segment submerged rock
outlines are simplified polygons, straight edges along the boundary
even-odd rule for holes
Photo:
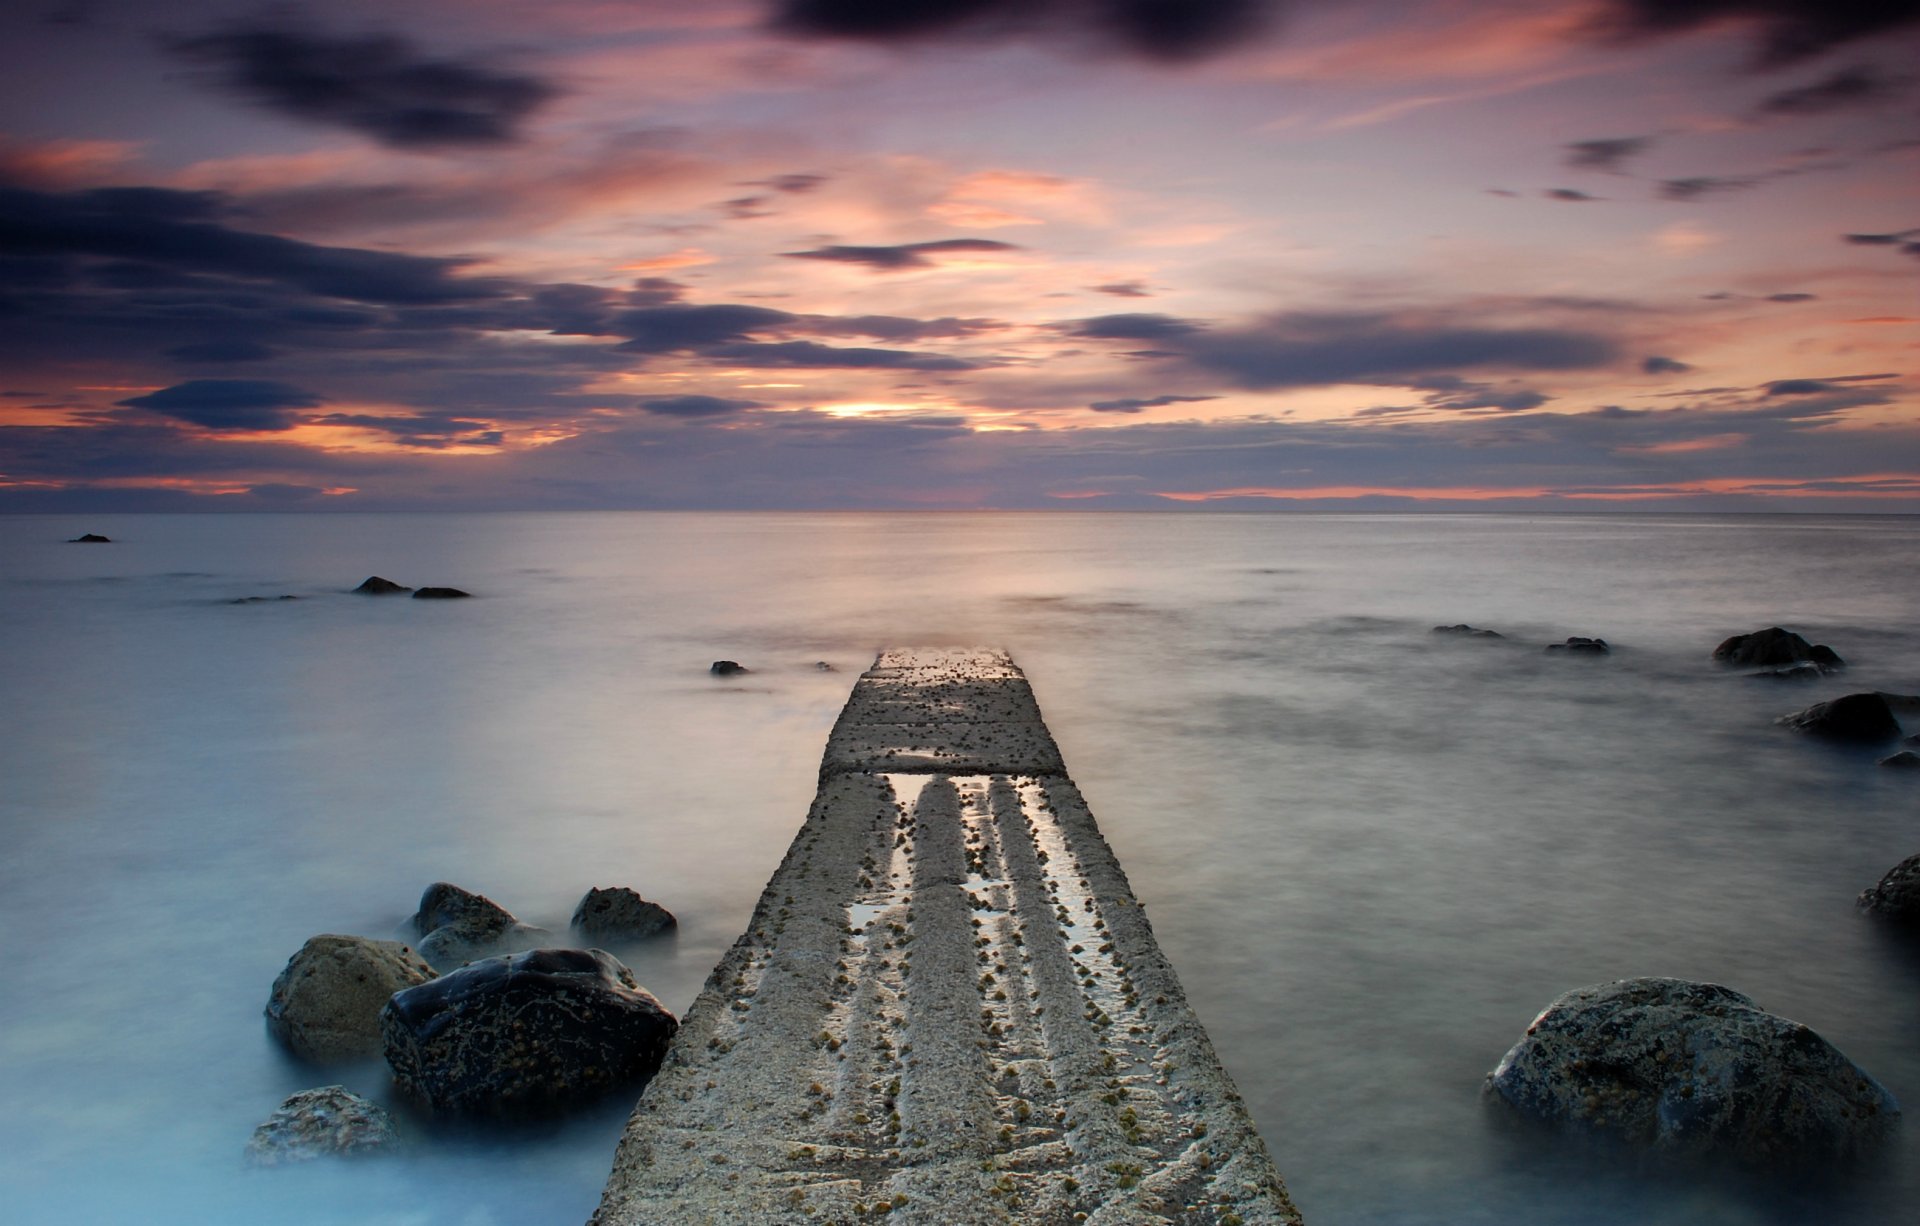
[[[1743,1164],[1815,1161],[1843,1156],[1875,1142],[1897,1122],[1900,1109],[1892,1094],[1815,1032],[1798,1023],[1764,1012],[1747,996],[1718,985],[1663,978],[1637,978],[1577,989],[1552,1002],[1489,1076],[1486,1089],[1524,1115],[1563,1130],[1608,1137],[1664,1155],[1726,1159]]]
[[[674,928],[677,923],[676,917],[664,907],[643,898],[632,889],[624,887],[596,888],[589,890],[580,902],[571,919],[571,927],[591,939],[643,939]]]
[[[1836,671],[1844,667],[1844,661],[1829,646],[1812,644],[1795,632],[1775,626],[1746,634],[1733,636],[1720,643],[1712,653],[1712,660],[1735,666],[1757,667],[1808,664],[1821,671]]]
[[[1862,692],[1815,704],[1801,711],[1780,717],[1776,722],[1801,732],[1831,740],[1864,744],[1880,744],[1900,738],[1902,729],[1884,695],[1877,692]]]
[[[471,593],[452,587],[429,587],[421,587],[413,592],[413,599],[450,599],[469,598]]]
[[[616,959],[600,950],[541,949],[479,961],[431,982],[396,994],[381,1013],[387,1059],[402,1090],[437,1109],[471,1115],[516,1116],[549,1114],[621,1087],[636,1087],[655,1073],[679,1021]]]
[[[231,599],[227,603],[239,605],[291,601],[302,599],[298,595],[286,594],[277,597],[261,596],[249,596]]]
[[[540,946],[552,936],[546,930],[525,924],[490,899],[445,881],[428,886],[410,923],[414,931],[423,935],[418,946],[419,953],[435,968],[443,971],[481,957]]]
[[[378,1056],[382,1050],[379,1013],[393,993],[432,980],[432,968],[404,944],[347,935],[324,934],[310,938],[290,960],[274,982],[265,1011],[270,1032],[299,1056],[320,1063]]]
[[[834,665],[826,661],[816,661],[813,666],[816,671],[827,672],[837,671]]]
[[[87,533],[78,537],[69,539],[68,543],[112,543],[110,538],[103,535]]]
[[[1549,644],[1545,649],[1547,653],[1561,653],[1587,655],[1605,655],[1610,653],[1610,648],[1604,639],[1571,636],[1562,643]]]
[[[1505,636],[1493,630],[1476,628],[1464,623],[1452,625],[1442,625],[1433,627],[1431,633],[1436,634],[1464,637],[1501,639]]]
[[[247,1159],[255,1165],[266,1166],[305,1161],[336,1154],[358,1154],[392,1147],[400,1139],[392,1117],[378,1105],[337,1085],[301,1091],[290,1096],[254,1132],[246,1148]]]
[[[730,676],[748,673],[750,670],[733,660],[717,660],[710,665],[709,673],[715,676]]]
[[[1870,912],[1908,924],[1920,926],[1920,853],[1902,861],[1891,869],[1873,886],[1863,891],[1858,897],[1857,905]]]
[[[378,595],[393,595],[414,591],[409,587],[398,584],[379,576],[371,576],[353,590],[353,594]]]

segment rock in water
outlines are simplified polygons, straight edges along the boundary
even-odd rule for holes
[[[1604,639],[1571,636],[1562,643],[1551,644],[1545,649],[1549,653],[1561,653],[1587,655],[1603,655],[1610,654],[1610,648]]]
[[[471,597],[470,593],[460,589],[449,587],[422,587],[413,592],[413,599],[456,599]]]
[[[1551,1003],[1488,1077],[1488,1090],[1524,1114],[1559,1128],[1610,1137],[1664,1155],[1725,1159],[1744,1164],[1816,1161],[1844,1156],[1877,1140],[1899,1119],[1899,1105],[1889,1092],[1810,1028],[1760,1010],[1751,999],[1722,986],[1663,978],[1636,978],[1574,990]]]
[[[1832,740],[1865,744],[1881,744],[1898,738],[1903,731],[1884,696],[1876,691],[1847,695],[1830,701],[1815,704],[1801,711],[1781,717],[1777,722],[1799,731]]]
[[[650,937],[676,927],[676,917],[664,907],[644,899],[636,892],[627,887],[597,888],[589,889],[572,916],[571,927],[591,939],[628,940]]]
[[[1869,911],[1903,923],[1920,927],[1920,853],[1907,858],[1886,873],[1877,884],[1862,892],[1858,899],[1858,906]]]
[[[381,1015],[387,1059],[401,1088],[437,1109],[471,1115],[518,1116],[550,1114],[617,1088],[638,1086],[655,1073],[679,1021],[617,960],[600,950],[541,949],[477,962],[433,981],[394,995]]]
[[[1826,672],[1844,668],[1844,661],[1828,646],[1811,644],[1797,633],[1775,626],[1726,639],[1713,650],[1712,659],[1729,665],[1770,667],[1808,663]]]
[[[67,543],[112,543],[110,538],[105,536],[91,533],[87,533],[72,539]]]
[[[337,1085],[301,1091],[290,1096],[254,1132],[245,1150],[250,1163],[266,1166],[310,1160],[332,1154],[355,1154],[392,1147],[399,1139],[392,1117],[376,1104]]]
[[[431,980],[435,976],[428,964],[402,943],[326,933],[309,939],[287,964],[273,984],[266,1010],[269,1030],[299,1056],[320,1063],[378,1056],[382,1050],[379,1014],[393,993]]]
[[[744,674],[750,671],[739,663],[731,660],[717,660],[710,665],[710,674],[717,676],[730,676]]]
[[[1904,768],[1915,768],[1920,767],[1920,754],[1910,750],[1903,750],[1878,761],[1878,765],[1885,767]]]
[[[1479,638],[1505,638],[1499,633],[1492,630],[1475,628],[1465,623],[1434,626],[1431,633],[1444,635]]]
[[[412,588],[398,584],[379,576],[371,576],[353,590],[353,594],[380,595],[391,595],[412,592]]]
[[[525,924],[490,899],[445,881],[428,886],[410,923],[414,931],[423,935],[418,947],[420,953],[434,968],[446,970],[474,959],[508,951],[530,949],[543,943],[552,935],[545,930]]]

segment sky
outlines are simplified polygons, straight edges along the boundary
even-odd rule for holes
[[[1920,512],[1920,0],[343,0],[307,7],[212,0],[25,0],[0,10],[0,511],[658,509],[1570,510]]]

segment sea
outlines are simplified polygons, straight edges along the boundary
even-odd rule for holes
[[[0,519],[0,1217],[15,1223],[245,1223],[506,1226],[582,1223],[595,1207],[630,1102],[615,1099],[563,1121],[512,1129],[437,1126],[396,1100],[383,1064],[302,1067],[268,1037],[261,1014],[276,973],[312,934],[397,938],[427,884],[452,880],[559,934],[589,886],[629,886],[678,913],[677,936],[616,951],[672,1010],[686,1010],[806,815],[825,738],[854,680],[883,645],[979,644],[1011,651],[1309,1224],[1888,1224],[1920,1204],[1920,1117],[1871,1159],[1811,1175],[1656,1168],[1522,1125],[1482,1096],[1484,1078],[1542,1008],[1566,990],[1634,975],[1723,983],[1823,1034],[1920,1114],[1920,947],[1855,909],[1855,895],[1920,846],[1920,775],[1779,728],[1777,716],[1853,690],[1920,693],[1920,517],[1814,516],[918,513],[17,515]],[[242,1160],[249,1134],[289,1092],[338,1082],[400,1110],[410,1144],[393,1156],[256,1170]],[[1709,661],[1722,638],[1778,624],[1835,648],[1850,668],[1814,682],[1751,679]],[[349,595],[374,575],[472,592],[459,602]],[[1571,635],[1605,638],[1604,658],[1546,653]],[[1500,640],[1434,635],[1455,622],[1499,631]],[[728,680],[708,675],[718,658],[751,670]]]

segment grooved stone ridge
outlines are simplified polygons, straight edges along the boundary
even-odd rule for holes
[[[813,807],[738,941],[716,966],[628,1123],[593,1226],[808,1223],[968,1226],[978,1223],[1253,1226],[1300,1222],[1262,1142],[1062,761],[1022,673],[1001,651],[887,650],[859,680],[828,742]]]

